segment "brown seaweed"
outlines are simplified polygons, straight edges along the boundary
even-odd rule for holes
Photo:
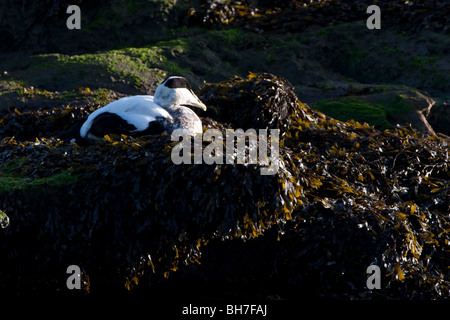
[[[65,291],[65,268],[73,263],[82,267],[84,290],[92,292],[150,292],[157,294],[187,283],[197,288],[199,297],[208,292],[238,296],[252,293],[257,296],[387,299],[392,298],[443,299],[450,297],[448,267],[450,263],[449,151],[447,143],[439,138],[422,136],[409,126],[381,132],[366,124],[337,121],[307,107],[296,97],[288,81],[270,74],[251,74],[246,78],[237,77],[219,83],[205,84],[198,95],[211,110],[204,119],[205,128],[215,128],[223,132],[228,128],[280,129],[280,165],[276,175],[260,175],[260,165],[218,164],[173,164],[170,155],[175,144],[168,135],[139,137],[111,136],[104,143],[82,146],[55,138],[58,126],[62,131],[86,114],[77,107],[68,107],[59,111],[15,114],[1,119],[0,168],[0,209],[8,214],[10,224],[0,231],[0,254],[6,262],[0,266],[0,287],[18,294],[42,290],[52,293]],[[366,286],[366,268],[371,264],[379,265],[382,276],[382,290],[369,290]]]

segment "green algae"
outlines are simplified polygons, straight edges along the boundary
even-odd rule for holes
[[[382,130],[393,127],[392,126],[387,119],[387,112],[381,108],[359,100],[351,98],[344,98],[339,100],[331,100],[321,101],[313,105],[314,108],[334,118],[342,121],[355,120],[361,122],[365,122]]]
[[[74,182],[78,179],[76,175],[72,175],[67,172],[61,172],[49,177],[45,177],[34,179],[20,177],[0,176],[0,193],[8,193],[15,190],[20,190],[33,189],[38,190],[44,187],[49,190],[56,189],[60,187]]]

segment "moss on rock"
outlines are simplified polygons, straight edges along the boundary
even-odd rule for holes
[[[313,108],[328,115],[333,118],[343,121],[355,120],[364,123],[364,122],[374,126],[378,129],[383,130],[388,128],[392,128],[392,124],[388,121],[386,111],[382,107],[373,105],[354,98],[343,98],[338,100],[323,100],[312,105]]]

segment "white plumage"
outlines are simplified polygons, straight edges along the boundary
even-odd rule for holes
[[[182,77],[170,77],[163,82],[156,90],[154,96],[144,95],[140,95],[122,98],[96,110],[88,116],[87,120],[83,124],[80,129],[80,137],[94,140],[103,139],[104,134],[113,133],[121,133],[135,135],[160,133],[164,131],[170,134],[174,129],[182,129],[188,134],[194,135],[202,132],[202,124],[200,118],[188,106],[194,106],[206,111],[206,107],[193,92],[187,80]]]

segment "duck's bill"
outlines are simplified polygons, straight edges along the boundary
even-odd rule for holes
[[[205,106],[202,102],[198,101],[200,102],[190,103],[191,106],[197,107],[203,110],[204,111],[208,110],[207,109],[206,104]]]
[[[190,100],[184,105],[187,105],[199,108],[205,111],[207,110],[207,109],[206,105],[202,103],[198,97],[191,91],[192,96]]]

